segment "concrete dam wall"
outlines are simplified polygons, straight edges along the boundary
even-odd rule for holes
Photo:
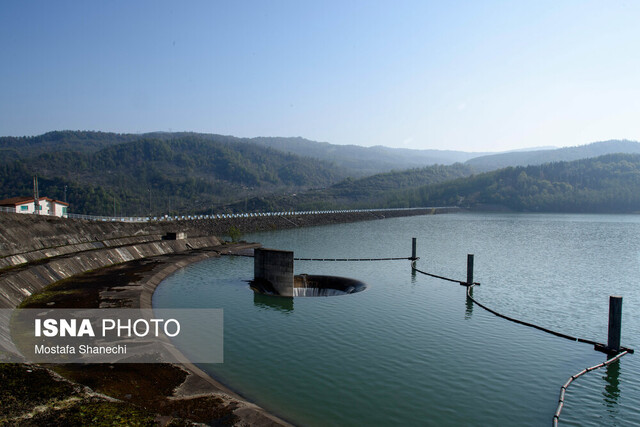
[[[43,262],[7,270],[0,277],[0,308],[13,308],[17,306],[27,297],[58,281],[89,271],[113,265],[138,259],[177,253],[217,246],[221,243],[216,237],[210,236],[171,241],[158,241],[135,244],[113,248],[108,248],[78,252],[72,254],[50,258]]]
[[[362,291],[368,287],[362,282],[355,279],[336,276],[303,274],[294,276],[294,253],[290,251],[262,248],[256,248],[254,252],[254,280],[250,283],[254,292],[266,295],[272,295],[280,297],[301,297],[345,295]]]

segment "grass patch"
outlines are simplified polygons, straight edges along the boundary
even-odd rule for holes
[[[172,394],[174,389],[184,381],[187,375],[185,371],[171,364],[136,364],[121,363],[117,364],[94,364],[82,365],[78,364],[58,365],[51,365],[50,368],[61,375],[73,381],[87,386],[96,391],[116,398],[145,406],[153,406],[156,401]]]
[[[99,269],[65,279],[54,283],[27,298],[20,304],[19,308],[98,308],[100,304],[100,292],[112,287],[123,286],[140,279],[141,274],[152,269],[157,262],[148,260],[136,260],[118,265]]]
[[[31,426],[54,425],[76,427],[89,425],[96,426],[157,426],[158,424],[155,420],[155,415],[150,412],[125,403],[115,402],[110,402],[95,398],[81,401],[72,404],[64,408],[53,408],[47,411],[36,414],[34,417],[26,420],[20,420],[19,426]]]
[[[0,363],[0,425],[10,418],[21,415],[36,406],[44,404],[52,400],[60,400],[76,394],[74,387],[69,383],[55,379],[47,370],[28,365],[9,363]]]
[[[188,419],[196,422],[212,424],[218,426],[234,425],[240,420],[232,411],[237,407],[234,404],[226,405],[223,400],[217,397],[209,396],[184,399],[167,402],[162,409],[162,413],[183,419]]]
[[[218,397],[210,396],[173,400],[166,397],[173,394],[173,390],[181,384],[186,379],[187,373],[173,364],[100,364],[84,365],[70,364],[51,366],[50,368],[73,381],[87,386],[96,391],[136,405],[159,414],[205,423],[214,423],[218,425],[232,425],[239,419],[232,412],[237,407],[233,404],[228,405]]]

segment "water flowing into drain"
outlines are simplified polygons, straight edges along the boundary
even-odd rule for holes
[[[366,284],[356,279],[334,276],[301,274],[294,276],[293,297],[317,297],[338,296],[347,295],[363,291],[367,288]],[[250,282],[251,288],[256,292],[267,295],[278,295],[270,284],[262,280],[254,280]]]
[[[332,289],[312,288],[294,288],[294,297],[310,297],[331,296],[335,296],[346,295],[353,292],[346,292],[339,290]]]
[[[294,284],[293,293],[294,297],[309,297],[346,295],[359,292],[365,290],[367,286],[363,283],[357,280],[343,277],[319,275],[312,275],[302,274],[294,277]]]

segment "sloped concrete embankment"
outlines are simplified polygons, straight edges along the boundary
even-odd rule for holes
[[[5,271],[0,277],[0,308],[15,308],[27,297],[41,290],[51,284],[88,271],[138,259],[177,253],[217,246],[221,243],[216,237],[210,236],[171,241],[157,241],[110,248],[96,249],[50,258],[44,261]]]
[[[61,247],[120,239],[128,237],[155,236],[157,238],[164,233],[165,228],[153,223],[94,222],[45,216],[6,213],[0,213],[0,257],[23,254],[28,252],[47,249],[51,250]]]
[[[79,252],[92,251],[100,249],[128,246],[150,242],[159,241],[163,238],[158,234],[156,235],[146,235],[93,241],[41,249],[33,250],[13,255],[8,255],[0,258],[0,270],[7,268],[35,262],[44,259],[58,257]]]
[[[371,211],[313,214],[289,214],[280,216],[213,219],[198,219],[170,222],[133,223],[111,222],[99,222],[20,214],[0,213],[0,270],[46,259],[75,253],[108,248],[113,248],[159,241],[166,232],[184,231],[188,237],[223,236],[233,227],[244,233],[259,231],[326,225],[408,216],[445,213],[455,209],[451,208],[421,208],[384,211]]]

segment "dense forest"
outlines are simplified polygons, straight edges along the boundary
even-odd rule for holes
[[[347,170],[352,177],[361,177],[386,172],[396,169],[406,169],[435,164],[451,164],[455,162],[461,162],[486,153],[474,153],[446,150],[424,150],[391,148],[379,146],[367,147],[352,145],[337,145],[324,142],[318,142],[299,137],[270,137],[240,138],[232,136],[189,132],[155,132],[139,134],[122,134],[103,132],[81,131],[52,131],[39,136],[27,137],[0,137],[0,163],[18,159],[24,159],[55,151],[90,153],[115,145],[145,139],[168,141],[177,139],[188,140],[194,139],[214,143],[233,144],[238,143],[254,145],[258,148],[268,148],[302,157],[311,157]]]
[[[82,150],[76,147],[72,138],[67,137],[60,149],[40,153],[41,149],[27,146],[16,159],[0,162],[0,198],[32,194],[32,177],[37,174],[39,178],[40,194],[63,200],[67,185],[66,198],[71,204],[70,211],[75,213],[104,214],[134,215],[191,212],[251,197],[260,194],[283,193],[327,186],[346,177],[347,172],[326,162],[285,153],[239,140],[215,141],[190,135],[175,139],[141,139],[128,142],[102,144],[100,149],[90,148]]]
[[[19,159],[31,158],[40,154],[56,151],[81,152],[93,152],[99,150],[108,146],[132,141],[139,138],[135,135],[88,131],[53,131],[41,135],[29,137],[0,137],[0,163],[4,163]]]
[[[350,171],[352,177],[361,177],[403,169],[417,168],[437,164],[447,165],[468,160],[488,153],[474,153],[449,150],[392,148],[381,146],[365,147],[353,145],[338,145],[307,140],[303,138],[273,138],[259,137],[250,139],[252,142],[286,152],[312,157],[331,162]]]
[[[523,167],[509,167],[495,171],[472,175],[469,168],[464,165],[438,166],[379,175],[357,180],[348,179],[325,190],[314,190],[291,196],[258,197],[249,200],[248,207],[257,210],[272,208],[296,209],[357,208],[373,207],[378,208],[452,206],[476,210],[505,210],[528,212],[640,212],[640,154],[611,154],[591,159],[585,159],[569,162],[555,162],[543,165]],[[415,185],[415,176],[422,176],[424,185]]]
[[[434,185],[428,185],[412,190],[388,192],[380,205],[395,207],[447,205],[475,209],[483,208],[538,212],[640,212],[640,154],[611,154],[598,157],[567,162],[555,162],[537,166],[519,167],[510,167]]]
[[[382,203],[389,194],[430,184],[443,182],[457,178],[471,175],[473,171],[470,167],[457,163],[453,165],[437,165],[400,171],[394,171],[357,179],[349,177],[342,181],[329,187],[320,189],[314,189],[294,194],[263,196],[254,197],[240,203],[234,203],[223,207],[235,211],[246,209],[254,211],[259,211],[297,209],[310,209],[319,210],[326,209],[383,207]]]

